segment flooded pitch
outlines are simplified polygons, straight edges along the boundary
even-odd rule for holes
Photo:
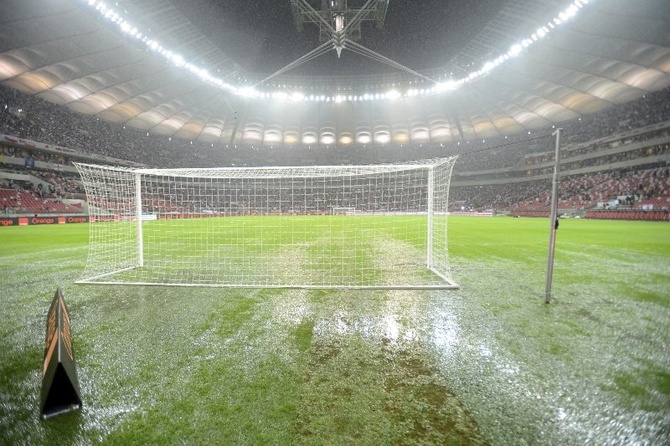
[[[70,284],[82,265],[83,249],[51,250],[44,256],[14,256],[3,271],[2,283],[9,292],[0,304],[3,313],[0,400],[0,444],[39,444],[57,440],[65,444],[211,443],[260,444],[667,444],[670,438],[670,352],[670,311],[667,288],[669,273],[667,253],[618,249],[605,256],[581,243],[563,243],[557,255],[554,301],[546,306],[543,296],[542,253],[529,257],[522,244],[514,248],[525,255],[513,259],[500,254],[474,258],[461,254],[455,261],[454,278],[462,287],[460,291],[225,290],[124,286],[113,287]],[[65,283],[64,293],[70,312],[84,406],[81,410],[42,422],[37,413],[45,318],[54,283]],[[302,274],[294,262],[285,262],[288,274]]]

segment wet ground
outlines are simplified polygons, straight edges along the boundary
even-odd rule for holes
[[[630,251],[597,256],[582,246],[557,255],[553,302],[545,306],[543,266],[528,268],[528,261],[490,257],[484,261],[458,257],[452,275],[463,288],[459,291],[405,291],[233,290],[85,285],[71,284],[82,265],[83,248],[55,251],[38,258],[28,254],[3,263],[4,296],[0,301],[3,315],[0,391],[0,444],[17,444],[168,443],[203,444],[217,440],[239,444],[546,444],[667,444],[670,439],[670,316],[667,257]],[[72,316],[76,355],[85,408],[43,423],[37,414],[46,311],[56,284],[61,284]]]

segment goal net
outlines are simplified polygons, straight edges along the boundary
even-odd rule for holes
[[[451,174],[456,157],[399,164],[355,166],[171,169],[135,169],[76,163],[87,193],[90,222],[89,252],[85,270],[78,283],[150,284],[161,285],[272,288],[425,288],[450,289],[459,287],[450,279],[447,246],[447,207]]]

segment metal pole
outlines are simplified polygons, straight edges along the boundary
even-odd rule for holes
[[[550,217],[550,236],[548,258],[548,263],[546,276],[545,293],[545,303],[550,303],[553,271],[555,243],[556,239],[557,221],[558,187],[560,168],[560,137],[563,130],[559,127],[552,135],[556,135],[555,154],[555,162],[552,186],[551,206]]]
[[[428,169],[427,200],[427,258],[426,263],[428,268],[432,270],[433,266],[433,224],[434,202],[434,167],[430,166]]]
[[[137,228],[137,245],[138,255],[137,266],[142,267],[144,263],[143,252],[143,234],[142,223],[143,225],[142,216],[142,204],[141,181],[141,173],[135,173],[135,212]]]

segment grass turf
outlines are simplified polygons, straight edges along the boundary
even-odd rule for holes
[[[0,282],[2,286],[0,338],[0,443],[5,444],[141,444],[344,444],[544,444],[644,442],[662,443],[670,438],[667,416],[670,405],[670,294],[670,227],[663,223],[564,220],[558,232],[552,305],[543,305],[549,222],[535,219],[450,217],[450,257],[455,279],[463,288],[459,291],[397,291],[237,290],[85,285],[73,285],[85,265],[87,225],[34,226],[0,229]],[[84,409],[45,421],[39,420],[38,405],[46,312],[55,288],[61,286],[70,308]]]
[[[391,216],[268,216],[185,219],[165,219],[144,222],[143,268],[137,268],[136,223],[102,223],[93,227],[91,254],[85,276],[93,282],[145,284],[200,284],[266,287],[279,286],[374,286],[445,285],[444,281],[426,269],[426,216],[409,215]],[[435,265],[443,265],[442,256],[434,256]],[[436,247],[442,238],[436,234]],[[399,264],[406,274],[399,274]]]

